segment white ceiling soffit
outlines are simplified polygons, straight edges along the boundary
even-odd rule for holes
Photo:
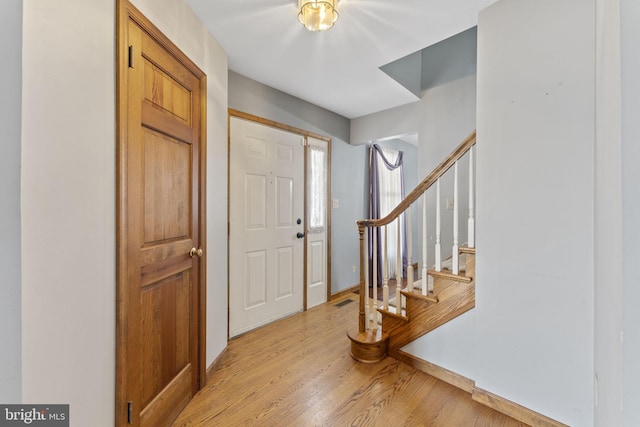
[[[309,32],[297,20],[297,0],[187,0],[197,15],[228,54],[230,70],[349,118],[354,118],[418,100],[417,96],[380,70],[381,66],[388,64],[476,25],[479,11],[497,0],[341,0],[339,7],[339,18],[334,27],[328,31],[316,33]]]

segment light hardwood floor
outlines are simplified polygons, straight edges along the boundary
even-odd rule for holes
[[[245,425],[268,426],[441,426],[445,427],[490,426],[526,426],[521,423],[471,400],[471,395],[390,357],[377,364],[363,364],[349,357],[349,342],[345,331],[357,322],[357,295],[351,295],[353,302],[339,307],[333,302],[285,319],[244,335],[230,342],[220,369],[215,372],[208,383],[193,399],[175,422],[173,426],[232,426]]]

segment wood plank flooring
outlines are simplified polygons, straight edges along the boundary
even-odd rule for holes
[[[432,377],[390,357],[377,364],[363,364],[349,357],[349,342],[345,331],[357,322],[357,295],[350,295],[353,302],[337,307],[335,301],[271,324],[231,341],[219,370],[214,373],[209,382],[193,399],[172,426],[236,426],[240,425],[277,426],[438,426],[444,427],[491,426],[526,426],[506,416],[471,400],[470,394]]]

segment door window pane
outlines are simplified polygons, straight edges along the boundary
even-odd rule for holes
[[[309,232],[314,233],[323,232],[326,226],[326,189],[327,181],[326,152],[322,149],[318,147],[310,146],[309,193],[310,193],[309,204]]]

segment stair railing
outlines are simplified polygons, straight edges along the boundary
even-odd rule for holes
[[[436,185],[436,218],[435,271],[442,271],[441,242],[441,222],[440,179],[449,169],[454,168],[452,273],[459,274],[458,249],[459,244],[458,225],[458,162],[469,151],[469,204],[467,245],[473,248],[475,244],[474,189],[474,170],[473,147],[476,142],[476,134],[475,130],[384,218],[358,220],[357,224],[360,242],[359,317],[358,328],[361,333],[378,327],[378,310],[379,304],[377,300],[378,284],[377,250],[383,251],[382,279],[383,302],[382,309],[389,310],[389,281],[387,265],[387,235],[386,231],[388,227],[397,227],[397,238],[396,297],[396,314],[401,315],[403,297],[400,292],[402,284],[402,259],[400,248],[401,215],[406,215],[407,254],[407,290],[413,291],[414,283],[412,244],[412,229],[411,206],[422,196],[422,215],[422,276],[420,284],[422,294],[426,296],[430,290],[427,278],[427,200],[426,193],[429,188]],[[377,242],[377,233],[372,233],[373,266],[372,271],[373,298],[369,294],[368,235],[366,229],[384,227],[383,242]]]

